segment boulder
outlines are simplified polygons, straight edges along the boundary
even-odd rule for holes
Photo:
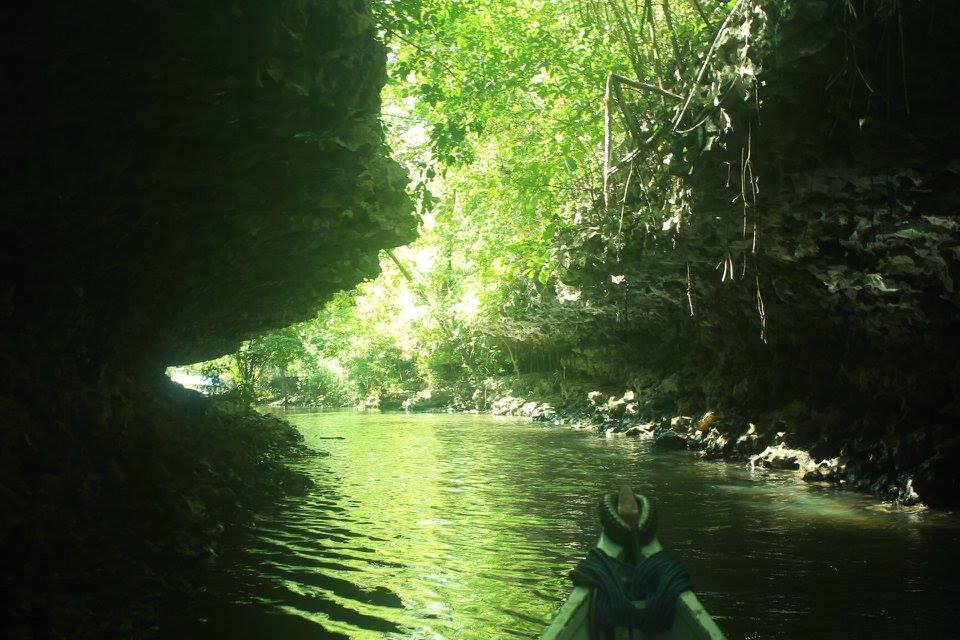
[[[433,411],[440,410],[447,407],[452,401],[452,397],[449,392],[430,389],[423,389],[414,396],[403,401],[402,408],[406,411]]]
[[[763,448],[758,435],[756,425],[751,423],[743,434],[736,439],[734,446],[735,451],[741,455],[747,455],[745,456],[755,455],[760,452]]]
[[[630,426],[624,433],[625,435],[635,437],[644,437],[652,435],[652,428],[645,424]]]
[[[908,506],[912,506],[920,503],[921,499],[919,495],[913,487],[913,477],[907,477],[905,482],[899,493],[898,500],[902,505]]]
[[[626,410],[628,402],[622,398],[617,399],[610,397],[607,403],[607,412],[611,418],[616,419],[622,418],[626,414]]]
[[[661,449],[682,449],[686,447],[686,440],[676,431],[672,428],[665,428],[654,431],[654,446]]]
[[[535,409],[529,414],[532,419],[539,421],[548,421],[556,418],[556,411],[550,403],[543,403],[537,405]]]
[[[518,415],[530,417],[539,409],[539,403],[532,401],[528,401],[521,406],[518,411]]]
[[[716,418],[716,413],[712,411],[707,411],[697,423],[696,428],[699,431],[704,431],[713,423]]]
[[[750,460],[751,467],[758,466],[773,469],[784,469],[797,470],[802,468],[810,461],[809,454],[805,451],[794,449],[789,449],[785,445],[781,444],[777,446],[767,447],[764,451],[757,455],[752,456]]]
[[[718,457],[723,457],[727,455],[731,452],[733,443],[732,439],[726,434],[717,433],[714,437],[710,438],[705,449],[707,455]],[[716,432],[716,428],[711,431]]]
[[[490,413],[493,415],[507,416],[505,415],[516,415],[518,410],[527,402],[524,399],[515,397],[508,394],[508,395],[498,398],[491,404]]]
[[[839,480],[843,471],[843,466],[838,458],[824,459],[818,462],[811,459],[804,464],[802,470],[802,476],[805,481],[832,481]]]

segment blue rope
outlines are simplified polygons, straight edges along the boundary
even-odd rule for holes
[[[609,556],[598,548],[591,548],[586,557],[570,574],[574,584],[588,587],[595,590],[595,597],[591,608],[590,637],[598,640],[607,629],[622,627],[630,630],[631,638],[635,638],[636,630],[647,633],[664,632],[671,627],[677,599],[682,592],[692,588],[688,573],[680,564],[672,560],[662,551],[645,558],[637,551],[634,557],[641,558],[634,566]],[[645,607],[641,610],[632,603],[636,600],[645,600]]]

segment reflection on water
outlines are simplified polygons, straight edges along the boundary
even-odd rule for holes
[[[290,413],[311,446],[331,454],[302,463],[317,485],[310,495],[292,498],[262,519],[235,557],[226,558],[198,607],[165,624],[164,635],[181,638],[525,638],[536,637],[570,588],[566,575],[598,536],[597,495],[627,480],[659,504],[661,541],[689,568],[702,599],[730,638],[915,638],[956,637],[951,608],[960,598],[955,570],[960,569],[960,521],[953,515],[879,506],[869,497],[796,481],[791,473],[768,474],[760,481],[740,465],[695,460],[686,452],[651,454],[647,443],[629,439],[599,439],[588,433],[480,416]]]

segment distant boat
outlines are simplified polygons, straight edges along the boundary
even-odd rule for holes
[[[635,636],[649,640],[725,640],[725,637],[692,590],[681,591],[677,600],[672,625],[665,631],[648,635],[635,630]],[[542,636],[540,640],[592,640],[590,634],[590,610],[593,590],[585,586],[576,585]],[[636,505],[633,492],[628,489],[622,489],[617,499],[617,510],[623,521],[636,523],[637,513],[630,514],[630,500]],[[624,547],[613,540],[607,531],[602,531],[596,547],[612,558],[621,559],[625,556]],[[646,542],[640,548],[641,556],[647,558],[663,550],[652,530]],[[632,638],[628,629],[618,628],[607,634],[605,638],[616,640]],[[641,497],[641,501],[650,509],[649,502]],[[643,607],[643,602],[635,602],[636,607]],[[612,500],[613,494],[609,494],[608,505]],[[629,492],[625,498],[624,491]],[[633,524],[627,526],[637,527]]]

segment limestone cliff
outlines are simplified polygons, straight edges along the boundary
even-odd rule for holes
[[[404,191],[406,175],[385,153],[379,121],[379,91],[385,81],[385,52],[364,2],[355,0],[262,2],[161,0],[157,2],[86,2],[5,9],[4,70],[4,135],[7,160],[2,192],[4,250],[0,316],[8,339],[2,351],[68,353],[153,366],[196,361],[224,353],[253,333],[308,318],[326,296],[378,272],[377,250],[412,240],[414,224]]]
[[[147,0],[14,4],[3,8],[2,79],[4,170],[0,195],[0,443],[2,573],[11,584],[1,610],[5,629],[15,637],[153,635],[162,594],[189,588],[184,579],[203,559],[215,557],[222,533],[248,517],[251,509],[297,482],[282,470],[281,459],[297,449],[298,435],[288,425],[249,413],[231,412],[169,385],[163,375],[164,367],[229,353],[242,339],[310,317],[328,296],[378,272],[378,251],[410,241],[416,232],[403,171],[387,154],[379,121],[380,90],[385,81],[385,55],[365,0]]]
[[[626,245],[618,258],[585,258],[567,283],[580,288],[592,330],[570,340],[579,354],[566,364],[590,377],[613,379],[628,371],[661,411],[722,409],[731,433],[740,434],[749,419],[769,431],[787,430],[790,443],[815,448],[822,457],[848,453],[884,488],[912,475],[923,498],[934,505],[960,501],[956,461],[960,458],[960,443],[952,427],[960,416],[958,362],[960,247],[960,132],[954,110],[959,97],[954,74],[960,63],[958,16],[935,3],[834,3],[800,0],[787,3],[762,2],[730,29],[704,79],[702,93],[718,106],[694,126],[673,136],[669,171],[681,185],[657,224],[626,226]],[[642,193],[633,180],[626,209],[649,210],[652,194]],[[749,68],[724,65],[749,46]],[[675,215],[681,195],[687,197],[689,212]],[[613,185],[618,195],[626,187],[622,170]],[[744,79],[755,78],[755,91],[744,91]]]

